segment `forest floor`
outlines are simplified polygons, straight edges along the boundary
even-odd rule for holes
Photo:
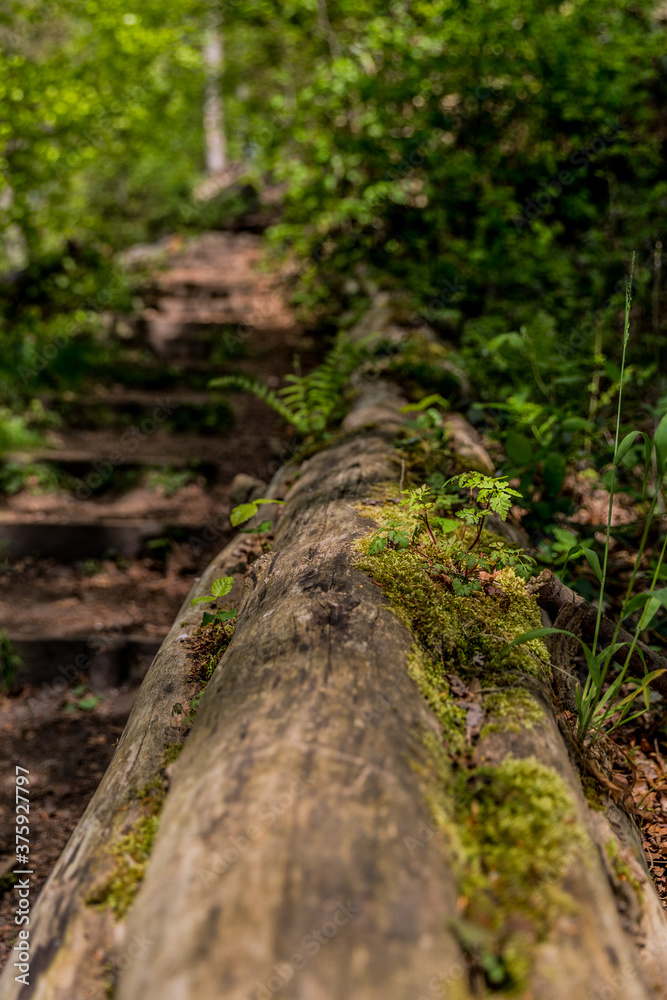
[[[145,281],[137,314],[117,321],[110,334],[120,344],[119,362],[107,377],[44,403],[61,417],[61,425],[50,434],[49,448],[9,457],[17,463],[45,463],[57,474],[55,488],[43,487],[43,476],[29,477],[23,489],[0,500],[0,619],[25,663],[11,696],[0,697],[0,759],[28,768],[30,785],[30,856],[35,894],[41,889],[106,770],[146,670],[198,574],[233,534],[229,522],[231,484],[238,473],[266,482],[290,453],[290,440],[277,416],[250,396],[235,393],[230,405],[204,389],[213,375],[242,372],[278,386],[298,353],[307,368],[316,347],[293,318],[280,277],[270,276],[260,267],[261,238],[248,233],[210,232],[186,243],[172,241],[164,266]],[[14,772],[6,770],[0,790],[0,965],[4,964],[16,932],[12,886]]]

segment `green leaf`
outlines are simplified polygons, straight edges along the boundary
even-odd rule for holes
[[[661,607],[664,607],[666,603],[664,599],[657,596],[653,595],[647,603],[641,616],[638,626],[639,631],[642,631],[647,628],[652,620],[659,611]]]
[[[378,554],[383,551],[386,547],[387,539],[381,537],[373,539],[370,543],[368,551],[369,555],[374,555]]]
[[[594,572],[599,583],[602,583],[602,571],[598,555],[592,550],[586,547],[582,547],[583,554],[592,570]]]
[[[428,519],[435,525],[436,525],[443,534],[449,534],[458,530],[461,526],[459,522],[451,518],[431,517]]]
[[[261,534],[270,532],[272,528],[272,522],[268,520],[264,520],[255,528],[244,528],[240,529],[240,533],[255,534]]]
[[[406,405],[400,408],[400,411],[405,413],[417,411],[423,411],[435,404],[440,406],[445,410],[449,410],[449,403],[440,395],[436,393],[428,396],[416,403]]]
[[[80,699],[77,704],[78,708],[85,711],[91,711],[104,699],[100,696],[90,694],[88,697]]]
[[[573,636],[575,634],[570,631],[551,627],[540,627],[528,631],[515,638],[504,648],[503,652],[517,645],[525,643],[535,638],[539,638],[555,634],[564,634]]]
[[[583,430],[590,431],[593,429],[590,421],[580,417],[571,417],[562,422],[561,431],[568,433],[574,433]]]
[[[253,501],[255,505],[268,504],[284,504],[285,502],[284,500],[272,499],[261,498]]]
[[[408,547],[410,541],[409,537],[405,532],[394,530],[387,531],[388,540],[394,544],[397,549],[403,549]]]
[[[212,595],[205,595],[207,596],[202,596],[194,598],[191,602],[191,607],[201,603],[211,603],[214,599]]]
[[[211,594],[216,598],[224,596],[230,592],[233,586],[233,576],[226,576],[228,577],[219,578],[214,581],[211,586]]]
[[[224,622],[232,619],[236,617],[238,613],[237,609],[233,609],[226,611],[220,611],[216,612],[215,617],[219,621]]]
[[[654,440],[658,473],[662,476],[665,470],[665,461],[667,457],[667,414],[665,414],[660,421],[656,430]]]
[[[236,506],[231,512],[230,519],[232,526],[237,526],[248,520],[256,514],[258,510],[257,503],[252,502]]]
[[[632,431],[624,436],[618,447],[613,459],[613,465],[619,466],[624,457],[634,445],[636,439],[639,432],[637,431]]]
[[[653,604],[654,609],[651,614],[646,620],[650,622],[660,607],[667,607],[667,587],[653,591],[649,591],[635,595],[624,607],[622,615],[622,620],[628,617],[640,608],[652,602],[658,602]],[[639,624],[641,631],[648,626],[641,623],[645,621],[646,608]]]

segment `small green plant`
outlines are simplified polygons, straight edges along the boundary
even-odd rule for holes
[[[185,486],[192,482],[196,479],[196,473],[190,469],[176,469],[172,467],[163,467],[163,468],[151,470],[147,475],[146,484],[148,488],[153,490],[162,489],[166,497],[170,498]]]
[[[661,608],[667,607],[667,588],[656,589],[667,548],[667,535],[654,568],[651,584],[648,591],[633,597],[633,591],[660,495],[663,478],[667,469],[667,413],[660,421],[652,440],[646,433],[634,430],[625,435],[619,444],[626,352],[628,342],[634,260],[633,253],[631,274],[626,289],[625,316],[614,450],[609,492],[606,538],[602,566],[596,553],[590,549],[575,545],[570,553],[577,555],[580,549],[594,572],[599,585],[599,599],[593,640],[590,647],[576,634],[568,630],[553,628],[533,629],[514,639],[507,648],[536,638],[560,633],[574,637],[580,643],[588,669],[588,675],[583,687],[578,686],[576,692],[577,723],[576,737],[581,745],[590,745],[609,735],[621,726],[641,716],[650,707],[650,685],[664,670],[649,671],[642,652],[638,645],[640,635],[650,624]],[[607,574],[615,484],[621,464],[635,444],[638,434],[642,438],[644,449],[644,490],[654,462],[657,475],[657,486],[648,511],[643,534],[612,641],[604,649],[598,649]],[[638,610],[642,612],[630,642],[619,642],[618,638],[623,622]],[[630,678],[628,672],[635,655],[644,663],[644,677]],[[625,659],[616,676],[608,683],[611,662],[625,649]],[[643,700],[643,708],[635,709],[638,698]],[[630,690],[626,693],[622,690],[625,685]]]
[[[344,333],[340,333],[322,363],[306,375],[298,373],[285,376],[287,384],[276,392],[257,380],[240,375],[218,377],[207,382],[209,388],[239,389],[251,393],[266,403],[301,435],[306,436],[323,432],[335,419],[340,410],[341,397],[351,375],[368,353],[364,344],[351,342]]]
[[[368,555],[376,555],[389,546],[399,550],[411,546],[424,561],[431,576],[441,581],[458,596],[464,596],[482,589],[482,573],[489,575],[494,571],[509,566],[523,566],[528,560],[522,553],[511,551],[496,543],[491,543],[482,550],[481,539],[485,523],[491,513],[496,513],[505,521],[514,497],[520,497],[519,493],[511,488],[504,479],[489,477],[477,472],[467,472],[453,477],[444,484],[442,490],[452,482],[470,490],[470,505],[456,512],[457,520],[434,513],[442,506],[443,495],[425,484],[416,489],[403,491],[404,498],[399,502],[397,514],[388,516],[384,525],[371,535]],[[464,540],[466,527],[476,527],[472,541],[466,546]],[[428,539],[429,545],[423,546],[419,539],[425,535]]]
[[[65,712],[69,713],[73,713],[81,711],[91,711],[97,707],[102,701],[102,697],[93,693],[87,683],[82,683],[75,686],[70,693],[74,697],[75,701],[69,701],[65,707]]]
[[[196,597],[191,602],[191,607],[202,603],[209,603],[214,602],[220,597],[226,596],[231,590],[234,582],[232,575],[214,580],[211,586],[211,593],[207,595]],[[237,613],[237,609],[233,609],[225,611],[218,610],[213,614],[207,613],[203,613],[202,624],[207,625],[215,621],[224,622],[234,618]]]
[[[237,506],[232,509],[230,517],[231,524],[235,527],[244,523],[257,514],[259,505],[272,504],[284,504],[283,500],[260,498]],[[270,528],[270,522],[264,520],[257,529],[253,529],[253,533],[260,533]]]
[[[24,667],[24,663],[21,657],[16,651],[6,631],[2,630],[0,633],[0,693],[5,693],[11,690],[15,682],[17,671]]]

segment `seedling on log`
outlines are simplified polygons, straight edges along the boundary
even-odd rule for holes
[[[511,551],[493,542],[482,548],[482,533],[488,516],[495,512],[505,521],[514,497],[521,497],[517,491],[509,487],[505,479],[489,477],[478,472],[468,472],[453,477],[444,484],[455,483],[470,490],[470,505],[455,513],[460,520],[439,516],[434,512],[443,506],[443,496],[424,484],[416,489],[404,491],[397,514],[388,518],[386,524],[373,534],[369,549],[369,555],[379,554],[388,545],[396,549],[412,547],[423,561],[430,576],[445,584],[458,596],[465,596],[481,589],[484,578],[491,587],[490,576],[494,571],[510,566],[526,565],[528,561],[523,553]],[[467,527],[477,527],[476,533],[468,546],[464,546],[465,530],[461,523]],[[424,546],[420,540],[425,535],[429,544]]]

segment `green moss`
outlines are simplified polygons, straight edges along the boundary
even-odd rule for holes
[[[128,834],[121,838],[109,851],[117,859],[113,873],[104,884],[91,892],[85,901],[89,904],[95,905],[101,909],[111,908],[117,919],[121,919],[126,915],[133,903],[145,873],[146,866],[152,850],[159,823],[159,814],[141,817],[132,827]]]
[[[141,803],[143,815],[137,819],[128,832],[109,849],[109,853],[116,859],[113,872],[104,883],[91,891],[86,899],[86,903],[102,909],[112,909],[117,920],[123,919],[132,905],[142,882],[157,832],[161,810],[166,796],[166,788],[162,777],[153,778],[129,797]]]
[[[165,748],[163,758],[163,766],[166,767],[177,760],[185,746],[184,742],[179,742],[177,743],[170,743]]]
[[[550,671],[547,649],[539,638],[505,652],[505,647],[521,634],[542,624],[535,599],[526,592],[524,581],[509,568],[500,571],[495,581],[499,593],[491,597],[483,591],[464,597],[457,597],[427,573],[419,556],[411,549],[395,550],[387,549],[373,556],[368,555],[369,538],[363,538],[357,544],[361,556],[356,566],[370,575],[382,589],[393,610],[426,649],[441,660],[448,670],[466,676],[480,674],[474,663],[486,665],[485,676],[519,674],[547,677]]]
[[[406,664],[409,676],[413,680],[440,722],[447,745],[452,754],[462,753],[465,749],[465,733],[466,709],[459,706],[451,694],[450,688],[441,670],[432,658],[427,655],[418,645],[414,645],[408,654]]]
[[[570,792],[560,775],[534,758],[507,758],[496,766],[462,767],[468,750],[465,737],[466,710],[453,698],[446,675],[454,673],[465,679],[481,678],[483,687],[502,688],[484,695],[484,708],[494,718],[488,729],[517,730],[538,725],[544,712],[529,691],[516,684],[521,676],[548,678],[550,671],[548,652],[540,639],[506,651],[506,646],[520,634],[541,625],[537,604],[511,567],[495,575],[491,594],[483,590],[465,597],[456,597],[444,584],[431,577],[414,549],[388,550],[369,556],[369,536],[358,541],[359,565],[381,587],[390,606],[416,638],[407,660],[407,670],[442,725],[443,741],[429,731],[421,737],[429,763],[418,763],[426,799],[436,825],[444,831],[459,878],[461,916],[451,926],[469,955],[471,971],[483,977],[488,988],[513,994],[525,988],[533,965],[535,945],[546,937],[558,918],[576,907],[562,883],[572,864],[589,850],[589,841],[576,819],[576,808]],[[360,503],[358,510],[381,526],[392,508]]]
[[[496,766],[484,765],[472,769],[456,768],[442,742],[430,731],[421,734],[421,742],[427,752],[427,762],[414,765],[421,775],[423,791],[435,825],[443,831],[458,879],[460,917],[450,925],[470,959],[470,967],[481,972],[490,988],[512,994],[526,987],[533,963],[535,946],[546,937],[560,916],[574,912],[577,906],[562,885],[571,865],[589,850],[589,840],[576,818],[576,808],[569,789],[558,773],[532,757],[520,759],[509,756]]]
[[[496,731],[502,731],[519,732],[526,729],[532,729],[545,719],[544,712],[534,697],[526,690],[520,687],[512,687],[484,694],[484,708],[487,714],[493,717],[493,722],[485,725],[480,734],[481,740],[490,733]]]

